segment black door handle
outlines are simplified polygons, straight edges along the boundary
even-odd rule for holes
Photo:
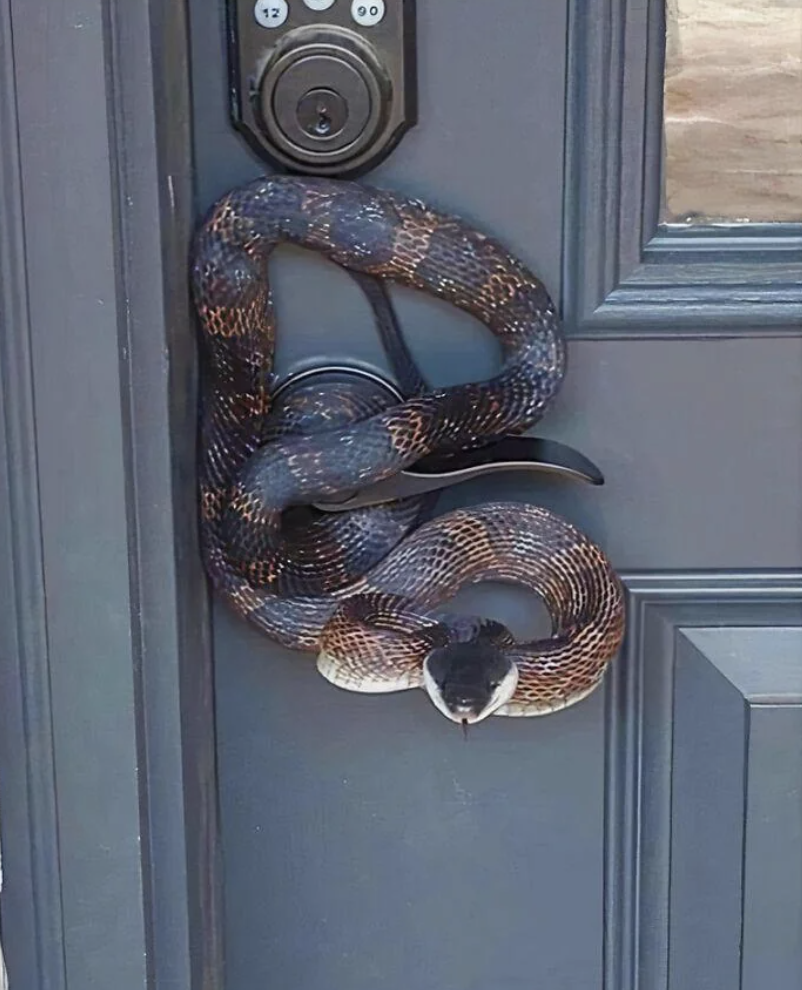
[[[326,512],[341,512],[438,491],[485,475],[518,471],[534,471],[553,474],[598,486],[604,484],[604,478],[598,467],[584,455],[572,448],[556,441],[541,438],[519,437],[508,437],[491,445],[474,450],[445,455],[432,455],[394,476],[360,491],[341,501],[316,503],[315,507]]]

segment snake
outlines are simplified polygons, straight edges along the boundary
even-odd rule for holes
[[[190,270],[200,341],[199,482],[201,554],[212,587],[236,612],[280,646],[314,656],[319,674],[341,689],[375,695],[422,688],[440,713],[465,727],[491,716],[536,716],[560,711],[587,697],[601,682],[625,635],[623,586],[603,550],[569,521],[547,509],[524,502],[494,501],[434,515],[425,498],[417,497],[330,514],[315,507],[397,474],[425,457],[485,447],[506,436],[521,435],[539,421],[560,390],[567,369],[566,340],[554,303],[541,280],[493,236],[422,201],[354,181],[290,175],[266,175],[224,193],[201,219],[192,242]],[[282,393],[275,367],[277,319],[268,269],[274,250],[286,244],[314,252],[357,277],[414,289],[449,303],[478,320],[493,335],[500,349],[500,369],[484,381],[417,389],[398,400],[373,387],[345,388],[320,382]],[[519,642],[508,628],[492,618],[452,613],[448,602],[466,585],[487,580],[526,588],[546,606],[551,624],[548,636]]]

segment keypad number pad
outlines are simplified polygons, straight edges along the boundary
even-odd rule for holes
[[[351,7],[351,13],[354,21],[359,25],[363,27],[370,27],[378,25],[384,18],[386,11],[385,0],[353,0]]]
[[[254,8],[254,17],[258,24],[264,28],[273,29],[283,26],[287,19],[289,14],[289,9],[287,0],[256,0]]]

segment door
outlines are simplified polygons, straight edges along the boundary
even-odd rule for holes
[[[483,3],[440,0],[419,4],[420,122],[386,163],[363,180],[426,199],[496,234],[538,273],[561,303],[571,339],[567,385],[539,429],[580,449],[600,465],[608,481],[602,490],[526,476],[476,482],[442,496],[438,509],[495,498],[532,501],[567,515],[605,548],[628,584],[630,644],[601,691],[561,715],[531,721],[491,719],[465,740],[418,692],[380,698],[339,693],[317,675],[312,662],[273,645],[218,604],[214,615],[218,772],[225,873],[225,936],[228,990],[253,987],[448,990],[554,988],[732,986],[744,884],[759,903],[769,884],[748,856],[743,877],[736,851],[762,829],[757,801],[783,801],[768,778],[743,790],[743,760],[761,769],[784,734],[783,772],[799,777],[800,709],[771,716],[745,752],[738,698],[756,690],[727,672],[734,662],[781,706],[800,688],[797,674],[785,667],[800,640],[773,627],[800,620],[786,581],[756,572],[798,568],[802,559],[802,458],[796,432],[802,419],[802,342],[798,334],[798,227],[746,231],[732,253],[729,228],[709,243],[709,227],[658,230],[661,4]],[[298,250],[284,250],[273,262],[279,321],[279,371],[287,372],[306,359],[385,366],[367,305],[342,271]],[[192,22],[198,207],[264,170],[228,125],[220,20],[194,0]],[[488,334],[453,310],[408,291],[392,292],[419,364],[437,385],[491,374],[497,356]],[[459,599],[527,633],[537,624],[527,596],[482,587]],[[802,973],[799,948],[787,943],[771,987],[790,987]],[[769,937],[756,910],[747,955]],[[775,876],[798,914],[800,893]],[[733,628],[745,623],[769,628],[742,638]],[[798,823],[798,811],[784,803],[785,830]],[[800,880],[800,854],[785,849]],[[791,218],[802,219],[798,188]]]
[[[442,495],[437,511],[494,498],[539,503],[569,518],[605,549],[627,586],[627,641],[600,690],[566,712],[541,719],[490,719],[464,737],[418,692],[378,698],[344,693],[326,684],[309,659],[279,649],[205,594],[195,536],[195,329],[186,299],[188,230],[219,195],[265,170],[229,124],[223,3],[72,0],[31,10],[22,0],[0,0],[0,606],[0,792],[3,854],[2,939],[11,987],[335,990],[701,990],[708,987],[785,990],[802,985],[802,803],[802,449],[802,294],[798,0],[504,0],[418,0],[420,123],[366,180],[458,213],[502,240],[542,278],[559,304],[570,348],[567,383],[537,431],[583,451],[607,476],[603,489],[529,476],[476,481]],[[281,250],[272,267],[279,313],[278,370],[315,359],[386,367],[367,303],[342,272],[303,251]],[[392,293],[417,361],[437,385],[482,378],[498,360],[488,333],[453,310],[407,290]],[[528,595],[482,586],[454,603],[501,618],[523,636],[544,619]]]

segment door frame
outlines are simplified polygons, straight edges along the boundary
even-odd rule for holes
[[[158,986],[205,988],[222,986],[212,678],[207,594],[196,546],[194,341],[191,337],[186,257],[194,215],[187,15],[184,4],[142,0],[71,0],[32,7],[21,0],[0,0],[0,327],[0,542],[9,549],[0,560],[0,786],[5,877],[2,927],[11,984],[53,990],[114,986],[120,990]]]

